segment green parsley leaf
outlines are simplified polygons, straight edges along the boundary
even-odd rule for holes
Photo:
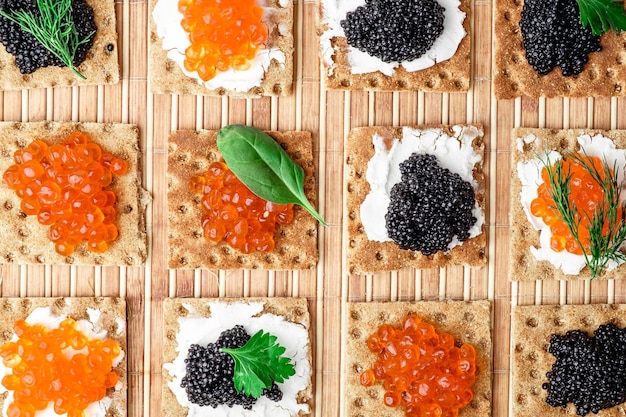
[[[235,362],[234,376],[233,380],[237,394],[243,390],[245,395],[259,398],[262,394],[264,389],[271,389],[273,381],[281,383],[296,373],[290,358],[281,356],[285,353],[285,348],[277,343],[277,337],[260,330],[251,337],[245,345],[235,349],[223,348],[219,351],[229,354]]]
[[[592,33],[597,36],[601,35],[609,30],[613,30],[619,32],[626,31],[626,13],[624,9],[624,4],[622,0],[576,0],[578,4],[580,12],[580,19],[583,27],[591,27]]]

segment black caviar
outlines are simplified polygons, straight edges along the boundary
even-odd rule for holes
[[[244,345],[250,338],[242,326],[238,325],[223,332],[215,343],[209,343],[206,347],[195,344],[191,345],[186,360],[186,374],[182,380],[181,385],[186,391],[189,401],[200,406],[210,406],[214,408],[222,404],[229,406],[240,405],[245,409],[251,409],[257,399],[246,395],[242,392],[238,394],[235,389],[233,379],[235,362],[227,353],[220,352],[219,348],[238,348]],[[269,400],[278,401],[282,400],[282,393],[274,381],[271,390],[264,389],[263,393]]]
[[[443,31],[444,13],[445,9],[434,0],[366,0],[366,4],[353,11],[347,13],[346,18],[340,22],[345,33],[348,44],[385,62],[412,60],[418,58],[428,50]]]
[[[626,400],[626,329],[619,329],[614,324],[600,325],[592,337],[579,330],[570,331],[563,335],[551,335],[549,352],[556,357],[556,361],[553,365],[552,370],[546,374],[549,382],[543,384],[543,389],[548,391],[547,403],[554,407],[565,406],[570,402],[574,404],[578,415],[583,416],[590,412],[597,413],[602,409],[609,408],[622,403]]]
[[[471,214],[476,200],[474,191],[470,183],[463,180],[459,175],[439,166],[434,155],[426,154],[414,154],[400,164],[401,181],[392,187],[389,206],[385,219],[389,237],[403,249],[420,251],[425,255],[430,255],[438,251],[445,251],[455,235],[460,242],[469,239],[469,231],[477,219]]]
[[[0,41],[5,47],[7,51],[14,56],[16,64],[22,74],[29,74],[40,68],[50,66],[66,66],[48,50],[32,35],[22,30],[18,24],[0,15]],[[83,39],[96,30],[93,9],[83,0],[72,0],[72,10],[71,14],[79,39]],[[21,10],[31,13],[37,16],[40,15],[36,0],[0,0],[0,10],[7,12]],[[88,41],[78,46],[75,54],[73,63],[76,68],[84,61],[87,53],[93,44],[94,35]]]
[[[590,28],[584,28],[580,21],[580,12],[576,0],[557,0],[553,1],[539,0],[525,0],[521,17],[520,26],[527,59],[529,63],[539,74],[544,75],[548,73],[554,68],[559,66],[564,76],[576,75],[580,73],[587,62],[589,53],[601,51],[600,36],[593,35]]]

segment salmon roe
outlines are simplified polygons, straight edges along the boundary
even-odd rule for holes
[[[100,400],[106,396],[107,389],[114,387],[119,379],[118,374],[112,370],[114,361],[122,353],[119,344],[113,340],[91,340],[77,328],[77,324],[73,318],[67,318],[61,322],[58,328],[50,330],[41,324],[30,325],[23,320],[16,321],[13,328],[19,340],[5,343],[0,348],[0,353],[4,366],[11,369],[11,373],[4,376],[1,382],[6,389],[14,392],[13,402],[8,406],[7,417],[35,417],[36,412],[45,409],[52,403],[55,413],[65,414],[69,417],[85,417],[84,411],[89,404]]]
[[[215,77],[218,71],[222,72],[232,68],[236,70],[245,70],[250,68],[252,60],[268,38],[268,29],[262,21],[263,9],[253,0],[179,0],[178,7],[183,16],[181,24],[183,29],[188,33],[191,44],[185,51],[184,67],[187,71],[196,72],[203,81],[207,81]]]
[[[386,391],[383,397],[384,404],[391,407],[404,406],[406,415],[410,417],[456,417],[459,411],[469,403],[473,397],[472,387],[475,381],[476,363],[476,352],[472,345],[464,344],[459,347],[455,346],[454,338],[450,334],[438,331],[430,324],[413,315],[405,317],[401,330],[385,324],[367,339],[367,347],[379,356],[372,369],[367,370],[360,375],[360,383],[365,386],[371,386],[378,380],[382,381]]]
[[[573,158],[563,158],[562,163],[563,172],[570,175],[569,187],[570,191],[569,202],[575,206],[580,218],[577,231],[586,253],[589,254],[589,234],[590,220],[598,207],[605,199],[603,189],[580,162]],[[551,234],[550,245],[551,249],[557,252],[566,251],[573,254],[582,255],[583,251],[556,209],[554,201],[551,195],[552,189],[550,185],[548,172],[544,166],[541,174],[544,182],[538,187],[538,197],[531,202],[530,208],[531,214],[542,219],[546,225],[550,227]],[[600,158],[584,156],[584,160],[593,165],[603,178],[603,164]],[[603,227],[603,233],[608,233],[608,218]],[[621,222],[622,217],[621,210],[618,210],[617,222]]]
[[[16,151],[14,155],[15,164],[9,167],[3,174],[3,180],[22,200],[19,208],[24,214],[37,216],[38,222],[49,227],[48,237],[55,245],[56,252],[63,256],[70,256],[74,251],[76,246],[85,241],[89,250],[98,253],[104,253],[108,248],[108,244],[117,238],[118,230],[114,223],[116,216],[114,205],[116,200],[116,193],[106,188],[111,184],[113,175],[120,176],[127,172],[128,167],[125,161],[109,153],[103,152],[100,146],[90,142],[86,134],[79,132],[73,132],[61,143],[50,145],[39,139],[32,142],[24,149]]]
[[[251,192],[235,175],[224,162],[213,162],[205,174],[192,177],[189,183],[190,191],[203,194],[201,202],[203,211],[202,224],[205,239],[212,245],[222,241],[247,254],[254,251],[263,252],[273,251],[275,244],[273,236],[277,225],[288,224],[294,220],[293,204],[282,205],[269,202],[260,198]]]

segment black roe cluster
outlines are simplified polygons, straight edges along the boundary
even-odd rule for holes
[[[345,33],[348,44],[385,62],[412,60],[418,58],[428,50],[443,31],[444,13],[445,9],[434,0],[366,0],[366,4],[353,11],[347,13],[346,18],[340,22]]]
[[[425,255],[430,255],[438,251],[445,251],[455,235],[461,242],[469,238],[469,231],[477,219],[471,214],[476,200],[474,191],[470,183],[463,180],[459,175],[439,166],[434,155],[426,154],[414,154],[400,164],[401,181],[392,187],[390,195],[390,202],[386,216],[386,227],[390,238],[403,249],[420,251]]]
[[[560,406],[564,407],[570,402],[575,405],[578,415],[583,416],[590,412],[597,413],[602,409],[609,408],[622,403],[626,400],[626,329],[619,329],[613,324],[599,326],[593,337],[589,337],[586,333],[579,330],[570,331],[563,335],[552,335],[550,342],[549,352],[556,357],[556,361],[553,365],[552,370],[546,374],[549,382],[542,385],[548,391],[547,403],[554,407]]]
[[[242,392],[238,394],[235,389],[233,379],[235,362],[227,353],[220,352],[219,348],[240,348],[251,338],[239,324],[231,329],[224,331],[215,343],[210,343],[205,347],[195,344],[191,345],[186,360],[186,374],[182,380],[181,385],[186,391],[189,401],[200,406],[210,406],[215,408],[219,405],[224,404],[230,407],[234,405],[241,405],[245,409],[251,409],[257,399],[246,395]],[[263,395],[274,401],[281,401],[282,393],[274,382],[270,390],[264,390]]]
[[[0,15],[0,41],[5,47],[7,51],[15,57],[15,62],[22,74],[29,74],[40,68],[50,66],[66,66],[49,51],[32,35],[22,30],[18,24]],[[84,0],[72,0],[72,10],[71,14],[78,34],[78,39],[83,39],[92,32],[96,31],[93,10]],[[8,13],[14,10],[22,10],[38,16],[40,14],[37,4],[37,0],[0,0],[0,9]],[[73,63],[76,67],[85,60],[87,52],[92,46],[94,37],[92,36],[89,41],[82,44],[76,50]]]
[[[580,12],[576,0],[557,0],[553,1],[539,0],[525,0],[521,17],[520,26],[527,60],[539,74],[544,75],[548,73],[556,66],[560,66],[564,76],[576,75],[580,73],[587,62],[589,53],[601,51],[600,36],[594,36],[590,28],[584,28],[580,21]]]

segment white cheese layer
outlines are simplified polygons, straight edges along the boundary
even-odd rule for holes
[[[259,416],[288,417],[296,415],[301,411],[309,412],[308,404],[299,404],[297,400],[299,392],[307,388],[311,375],[311,369],[309,361],[309,346],[308,330],[305,326],[287,321],[281,316],[270,314],[259,315],[263,309],[263,303],[230,303],[210,302],[211,317],[202,317],[189,305],[184,305],[189,312],[187,317],[178,319],[180,330],[176,337],[178,354],[174,362],[165,364],[164,367],[174,379],[168,385],[181,405],[188,408],[188,417],[248,417]],[[190,402],[181,383],[186,371],[184,361],[192,344],[206,345],[215,342],[223,331],[230,329],[236,325],[242,325],[248,334],[253,335],[261,329],[277,337],[277,342],[286,349],[284,356],[290,357],[297,373],[283,383],[276,383],[284,394],[280,402],[271,401],[262,395],[249,411],[239,405],[230,408],[224,404],[214,408],[207,406],[199,406]]]
[[[375,152],[368,164],[366,178],[370,186],[370,191],[364,200],[360,208],[360,217],[366,233],[369,240],[382,242],[391,240],[388,235],[385,224],[385,218],[390,201],[390,193],[393,186],[401,181],[400,164],[407,159],[414,153],[423,154],[431,154],[435,156],[440,166],[460,175],[463,180],[471,183],[475,193],[479,192],[478,183],[474,178],[473,171],[475,164],[480,162],[483,158],[472,148],[472,141],[482,133],[475,126],[452,126],[453,136],[448,136],[442,129],[433,128],[420,130],[407,127],[403,128],[401,141],[394,139],[391,149],[387,151],[382,137],[374,134],[373,141]],[[485,219],[483,210],[476,201],[472,213],[477,220],[470,230],[470,238],[480,235]],[[455,236],[448,246],[448,250],[462,244]]]
[[[424,69],[449,59],[454,55],[466,33],[463,24],[466,14],[459,10],[460,0],[437,0],[440,5],[445,8],[444,17],[444,30],[425,54],[412,61],[393,62],[387,63],[378,58],[361,51],[351,46],[348,47],[348,60],[353,74],[361,74],[379,71],[388,76],[394,75],[395,69],[401,66],[408,72],[412,72]],[[335,51],[330,41],[336,37],[346,37],[340,22],[346,18],[346,13],[366,4],[365,0],[322,0],[322,25],[326,25],[328,29],[320,36],[322,58],[328,66],[328,74],[332,75],[335,66],[333,58]]]

